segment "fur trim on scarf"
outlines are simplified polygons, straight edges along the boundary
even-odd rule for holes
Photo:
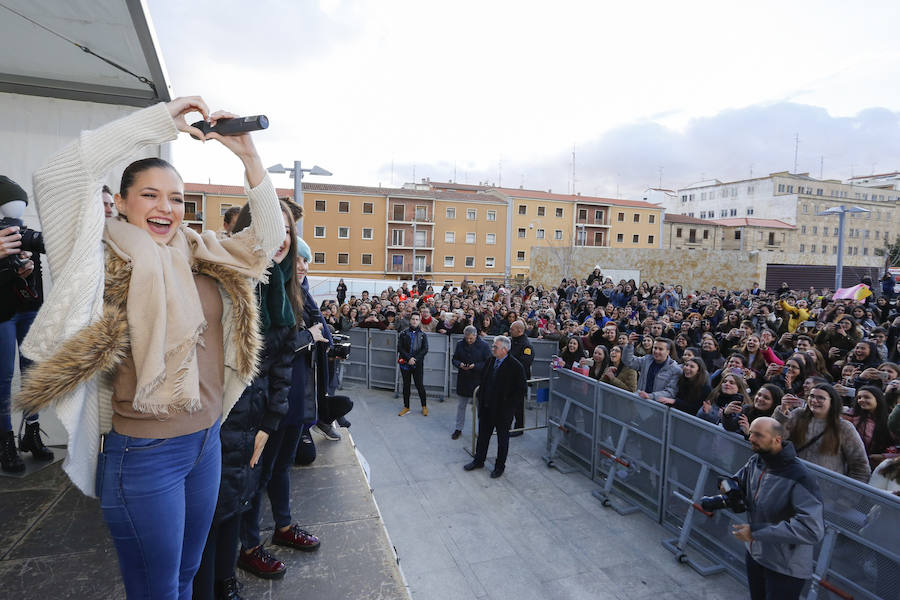
[[[26,414],[33,414],[44,410],[54,402],[70,393],[99,374],[113,372],[125,358],[130,350],[127,319],[125,309],[131,273],[131,266],[113,253],[108,253],[106,261],[103,316],[64,342],[50,359],[31,366],[24,375],[21,390],[15,400],[15,406]],[[262,341],[259,331],[258,312],[253,283],[250,279],[220,265],[199,261],[192,267],[195,273],[211,277],[221,285],[232,301],[233,343],[236,350],[235,368],[240,379],[248,384],[257,374],[259,354],[262,348]]]

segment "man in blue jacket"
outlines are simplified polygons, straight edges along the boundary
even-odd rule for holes
[[[484,367],[491,358],[491,350],[487,343],[478,337],[477,330],[474,326],[467,326],[464,330],[464,339],[459,341],[456,346],[452,358],[452,363],[458,370],[458,376],[456,390],[459,400],[455,429],[450,438],[455,440],[459,438],[464,425],[468,405],[472,398],[474,390],[480,383]]]
[[[769,417],[759,417],[751,423],[749,440],[755,453],[732,478],[741,490],[747,510],[749,524],[733,524],[733,535],[746,544],[747,552],[745,560],[750,591],[752,600],[785,599],[798,599],[805,584],[812,574],[814,546],[824,537],[823,503],[816,479],[796,456],[796,452],[790,441],[783,441],[784,429],[778,421]]]

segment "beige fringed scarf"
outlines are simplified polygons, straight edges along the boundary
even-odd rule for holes
[[[133,405],[136,411],[163,415],[175,411],[194,411],[200,407],[199,381],[196,348],[206,324],[191,268],[191,247],[184,233],[180,228],[170,243],[164,246],[155,242],[147,232],[121,219],[107,219],[104,240],[110,250],[131,266],[131,272],[126,309],[131,351],[135,365],[137,382]]]

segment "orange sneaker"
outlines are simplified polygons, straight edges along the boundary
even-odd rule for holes
[[[403,416],[410,412],[410,408],[406,407],[399,412],[398,416]]]
[[[426,407],[422,407],[422,415],[424,416],[428,416],[428,410],[427,405]]]

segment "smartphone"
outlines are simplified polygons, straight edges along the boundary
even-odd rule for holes
[[[742,369],[738,368],[733,368],[731,369],[730,370],[731,374],[743,377],[744,373]]]

